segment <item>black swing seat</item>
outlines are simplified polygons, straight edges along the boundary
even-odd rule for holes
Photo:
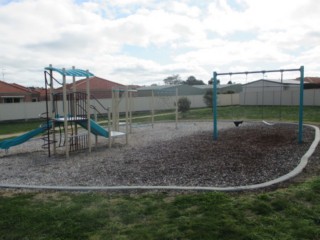
[[[244,122],[239,120],[238,121],[234,121],[235,126],[237,127]]]

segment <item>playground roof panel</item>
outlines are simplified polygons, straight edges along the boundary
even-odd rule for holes
[[[60,69],[52,67],[46,67],[45,70],[51,70],[55,72],[57,72],[64,76],[84,77],[92,77],[95,75],[86,70],[78,69]]]

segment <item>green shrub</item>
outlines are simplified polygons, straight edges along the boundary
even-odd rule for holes
[[[186,97],[181,97],[183,98],[179,98],[178,103],[178,111],[184,113],[185,113],[190,110],[191,101]]]

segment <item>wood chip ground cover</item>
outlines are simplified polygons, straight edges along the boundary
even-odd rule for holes
[[[304,140],[303,144],[298,144],[298,125],[277,124],[271,127],[260,123],[248,123],[236,128],[230,123],[220,124],[219,141],[212,141],[212,123],[202,123],[189,123],[181,124],[178,130],[175,130],[172,123],[156,125],[154,130],[149,127],[137,128],[130,137],[130,144],[125,146],[124,139],[117,140],[112,149],[105,149],[106,142],[102,142],[90,155],[86,152],[72,153],[69,159],[61,155],[49,158],[44,150],[39,149],[40,143],[32,142],[11,150],[8,156],[0,152],[0,182],[15,184],[94,186],[140,185],[213,186],[235,186],[261,183],[278,177],[287,173],[296,167],[302,157],[309,147],[314,137],[314,129],[304,127]]]

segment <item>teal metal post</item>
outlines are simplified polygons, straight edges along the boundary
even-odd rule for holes
[[[298,142],[301,143],[302,143],[303,137],[303,119],[304,101],[304,66],[301,66],[300,69],[300,94],[299,111],[299,131]]]
[[[215,71],[213,74],[213,92],[212,99],[213,117],[213,139],[216,140],[218,139],[217,119],[217,74]]]

